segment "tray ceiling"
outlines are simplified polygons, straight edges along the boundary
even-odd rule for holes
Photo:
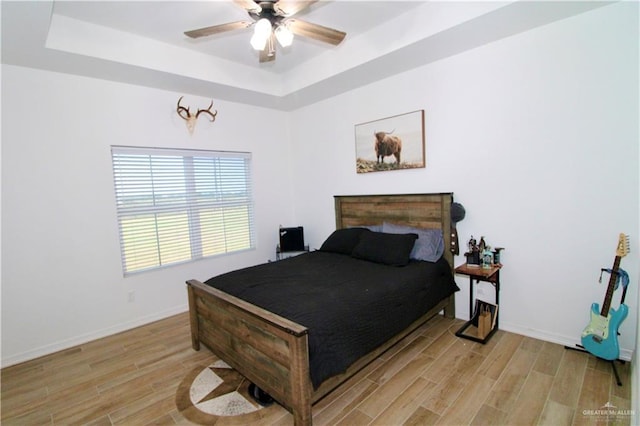
[[[337,47],[296,36],[291,47],[278,50],[276,62],[258,63],[258,53],[249,46],[251,28],[194,40],[184,36],[183,31],[249,18],[246,12],[232,1],[15,1],[2,1],[2,62],[6,63],[111,80],[286,110],[294,109],[418,66],[432,62],[496,40],[605,5],[610,2],[510,2],[396,1],[318,1],[296,16],[307,21],[345,31],[348,37]]]

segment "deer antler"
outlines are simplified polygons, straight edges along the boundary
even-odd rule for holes
[[[180,105],[180,101],[184,98],[180,97],[177,104],[177,112],[180,117],[188,121],[192,116],[189,107],[186,108]]]
[[[206,109],[198,109],[198,111],[196,114],[196,118],[198,118],[199,117],[201,113],[207,114],[211,117],[210,121],[213,122],[215,121],[217,114],[217,109],[216,111],[212,113],[211,110],[211,109],[213,105],[213,101],[211,101],[210,106]]]
[[[190,112],[190,108],[188,107],[181,106],[180,103],[183,98],[182,95],[178,101],[176,110],[178,115],[186,121],[186,125],[191,135],[194,131],[196,120],[202,113],[207,114],[211,117],[209,121],[214,122],[217,114],[217,110],[214,112],[210,112],[213,105],[213,100],[207,109],[198,109],[197,113],[193,114]]]

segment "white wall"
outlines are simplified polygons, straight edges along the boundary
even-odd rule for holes
[[[638,277],[638,208],[639,204],[638,147],[638,3],[622,3],[606,7],[469,51],[301,109],[292,113],[296,212],[313,246],[317,247],[334,227],[332,195],[390,193],[454,192],[455,199],[466,207],[466,218],[458,226],[461,241],[484,235],[490,245],[506,247],[502,259],[501,325],[504,329],[565,344],[577,344],[582,330],[587,324],[591,302],[602,302],[607,284],[598,285],[599,268],[612,266],[619,232],[630,233],[632,254],[620,264],[633,277]],[[425,109],[427,168],[357,175],[355,171],[354,124],[417,110]],[[637,285],[630,285],[627,300],[631,312],[621,328],[622,356],[629,358],[635,346],[637,318]],[[457,317],[468,318],[468,278],[457,278],[462,291],[457,296]],[[493,293],[490,287],[482,289],[487,297]]]
[[[292,221],[289,144],[286,132],[286,113],[226,102],[214,102],[219,115],[213,124],[200,117],[192,137],[174,110],[180,94],[80,77],[11,66],[2,66],[2,246],[2,365],[14,363],[186,310],[187,304],[185,281],[190,278],[206,279],[221,272],[274,259],[278,224]],[[250,252],[205,260],[123,278],[121,267],[110,152],[111,144],[249,151],[253,153],[255,212],[258,219],[257,249]],[[205,108],[210,99],[186,96],[182,104]],[[135,291],[135,302],[128,302],[129,291]]]

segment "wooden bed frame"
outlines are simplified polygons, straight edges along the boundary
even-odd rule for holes
[[[195,280],[188,280],[187,284],[189,301],[192,347],[199,351],[201,342],[228,364],[270,395],[293,414],[295,425],[312,425],[312,405],[433,316],[444,310],[445,316],[453,318],[455,314],[454,295],[445,299],[399,334],[372,352],[357,361],[344,373],[327,379],[315,391],[311,382],[309,369],[308,330],[303,326]],[[382,224],[384,221],[417,227],[442,229],[445,240],[445,256],[453,269],[453,256],[449,249],[451,232],[450,210],[453,197],[451,193],[434,194],[341,196],[335,196],[336,229],[354,226]]]

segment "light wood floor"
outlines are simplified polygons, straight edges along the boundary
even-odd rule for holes
[[[313,425],[399,425],[464,425],[469,424],[506,425],[526,424],[557,425],[606,424],[607,419],[593,412],[610,403],[619,410],[630,410],[630,383],[629,362],[618,366],[623,382],[622,388],[615,384],[610,365],[583,353],[567,350],[560,346],[498,330],[487,346],[454,337],[454,333],[462,321],[437,317],[413,333],[356,376],[314,406]],[[191,349],[187,313],[2,370],[1,404],[3,425],[76,424],[106,425],[191,424],[176,408],[175,396],[178,385],[194,369],[207,366],[215,358],[206,348],[197,353]],[[258,424],[292,425],[292,416],[278,405],[263,410]],[[630,417],[624,413],[608,420],[609,424],[630,424]],[[216,425],[239,424],[230,417]]]

